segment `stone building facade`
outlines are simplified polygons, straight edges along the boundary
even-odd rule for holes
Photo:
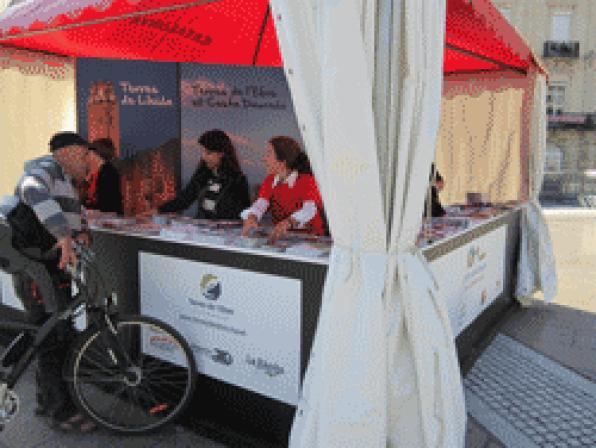
[[[548,129],[545,180],[541,196],[543,203],[550,204],[589,205],[592,195],[596,195],[596,0],[493,0],[494,4],[527,41],[535,53],[542,61],[549,74],[549,89],[547,99]]]

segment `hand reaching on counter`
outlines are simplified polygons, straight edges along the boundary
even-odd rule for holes
[[[244,222],[242,231],[241,236],[246,237],[250,234],[251,230],[258,228],[258,221],[256,216],[251,214]]]
[[[141,217],[148,217],[156,215],[159,213],[157,208],[151,208],[139,213],[140,218]]]
[[[287,219],[278,223],[274,228],[268,240],[268,244],[272,245],[285,235],[292,226],[291,220]]]

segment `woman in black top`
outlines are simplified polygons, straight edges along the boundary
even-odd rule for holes
[[[431,210],[430,210],[432,218],[442,217],[446,215],[446,212],[441,203],[439,197],[439,193],[444,187],[444,180],[440,173],[436,169],[434,163],[431,166],[431,174],[430,178],[431,184]],[[425,201],[425,213],[427,213],[427,209],[428,205],[427,201]]]
[[[90,145],[90,150],[87,161],[89,172],[93,174],[87,181],[88,184],[87,195],[84,205],[89,209],[98,210],[104,212],[111,212],[122,214],[123,210],[120,177],[118,171],[111,162],[115,153],[115,149],[112,140],[108,138],[96,140]]]
[[[240,167],[234,146],[226,133],[220,130],[212,130],[204,133],[197,141],[204,148],[199,166],[186,187],[178,194],[176,198],[160,206],[158,210],[163,213],[178,212],[188,208],[194,201],[198,201],[197,219],[224,219],[231,220],[240,219],[240,213],[250,205],[249,189],[247,181]]]

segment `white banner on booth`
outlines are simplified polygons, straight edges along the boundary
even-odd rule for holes
[[[187,340],[194,352],[199,372],[217,379],[292,405],[297,404],[300,384],[301,334],[301,281],[283,277],[246,271],[212,264],[141,252],[139,258],[141,304],[141,313],[167,322],[179,331]],[[174,362],[159,345],[144,341],[145,351],[154,356]]]
[[[461,247],[438,258],[430,263],[430,267],[436,278],[443,295],[447,301],[448,312],[455,336],[459,334],[495,300],[502,294],[504,286],[507,226],[502,226],[497,229],[468,243]]]

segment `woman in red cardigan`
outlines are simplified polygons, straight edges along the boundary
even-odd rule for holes
[[[270,243],[275,242],[291,229],[301,229],[317,235],[325,235],[325,226],[321,213],[323,209],[321,197],[311,170],[307,157],[297,142],[289,137],[275,137],[269,141],[263,160],[267,168],[269,175],[264,181],[260,189],[258,198],[251,207],[243,211],[241,216],[244,221],[242,236],[247,236],[251,229],[258,227],[258,223],[268,210],[271,214],[273,223],[275,227],[269,239]]]

